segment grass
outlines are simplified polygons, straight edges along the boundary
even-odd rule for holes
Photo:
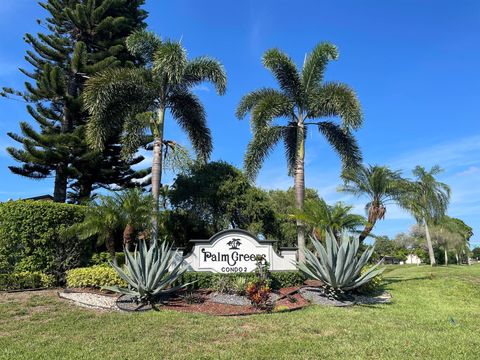
[[[0,359],[133,359],[142,358],[165,359],[347,359],[478,359],[480,352],[480,265],[431,268],[427,266],[394,266],[388,268],[385,275],[387,289],[393,296],[392,304],[346,308],[330,308],[314,306],[296,312],[233,318],[225,318],[165,311],[134,314],[96,312],[74,307],[50,294],[23,293],[19,295],[0,295]]]

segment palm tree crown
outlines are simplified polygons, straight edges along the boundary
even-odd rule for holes
[[[244,96],[238,106],[236,113],[238,118],[244,118],[250,111],[252,129],[254,133],[254,137],[250,143],[245,158],[245,167],[247,174],[253,177],[258,173],[263,161],[270,151],[279,141],[283,141],[290,174],[294,172],[298,157],[301,143],[306,138],[306,127],[310,125],[316,126],[340,155],[347,165],[356,165],[361,158],[359,148],[348,130],[359,128],[362,123],[362,115],[360,105],[354,91],[346,84],[335,82],[324,82],[324,73],[329,60],[336,60],[338,56],[337,48],[333,45],[328,43],[319,43],[305,59],[303,67],[300,72],[293,61],[285,54],[277,49],[268,50],[263,56],[263,65],[272,72],[279,85],[280,90],[265,88],[254,91]],[[329,120],[316,122],[311,120],[326,117],[330,118],[339,117],[343,120],[341,126]],[[282,125],[275,125],[272,120],[282,118],[288,121]]]
[[[350,131],[359,127],[362,123],[362,114],[359,102],[354,91],[344,83],[324,82],[324,72],[329,61],[337,59],[338,55],[337,48],[329,43],[320,43],[305,58],[303,67],[299,70],[291,58],[278,49],[268,50],[263,57],[263,65],[271,71],[278,83],[280,89],[265,88],[254,91],[244,96],[238,106],[236,114],[238,118],[243,118],[250,112],[253,137],[248,146],[244,162],[246,173],[252,178],[256,176],[264,160],[275,145],[281,141],[284,145],[289,174],[294,176],[297,208],[301,210],[303,206],[305,189],[304,174],[305,143],[308,127],[313,126],[318,129],[341,157],[346,167],[354,167],[361,159],[360,151]],[[303,248],[305,244],[303,224],[297,219],[299,260],[304,260]],[[342,120],[340,125],[332,120],[337,116]],[[273,122],[278,119],[285,122]]]
[[[434,222],[439,220],[445,215],[450,199],[450,188],[447,184],[437,181],[435,177],[443,171],[437,164],[428,171],[422,166],[416,166],[412,172],[416,179],[407,184],[408,190],[403,194],[402,201],[404,208],[411,212],[417,221],[421,222],[425,220],[429,222]]]
[[[442,169],[436,165],[428,172],[424,167],[418,166],[414,168],[413,173],[415,180],[405,183],[405,191],[400,200],[400,205],[412,214],[418,223],[424,225],[427,244],[429,252],[430,262],[432,266],[436,264],[431,237],[429,229],[429,225],[433,225],[445,215],[449,203],[450,195],[450,189],[447,184],[437,181],[435,176],[442,172]]]
[[[153,33],[142,31],[132,34],[127,40],[127,47],[132,54],[142,59],[143,67],[115,69],[108,70],[87,82],[85,93],[85,104],[91,115],[87,129],[87,139],[92,147],[100,149],[110,136],[121,133],[124,153],[130,155],[136,152],[140,146],[150,145],[146,147],[153,150],[152,177],[152,193],[154,200],[154,211],[158,210],[161,183],[163,152],[168,143],[164,138],[165,115],[168,110],[178,124],[187,134],[199,159],[203,161],[208,160],[212,150],[211,134],[206,122],[206,116],[204,108],[198,97],[190,90],[196,85],[207,80],[214,84],[218,94],[223,95],[226,90],[226,75],[223,67],[217,60],[207,57],[199,57],[188,61],[186,51],[179,42],[163,41]],[[152,222],[154,238],[157,231],[155,215]]]
[[[368,217],[368,222],[359,237],[361,242],[369,235],[377,221],[383,219],[387,210],[387,205],[398,201],[404,190],[404,181],[401,177],[401,171],[393,171],[384,166],[371,165],[369,166],[363,166],[350,170],[346,170],[342,173],[342,177],[345,183],[339,190],[357,196],[367,196],[369,200],[365,207]]]
[[[322,199],[316,200],[308,200],[305,202],[303,211],[298,212],[295,217],[301,220],[305,223],[313,227],[313,233],[316,238],[324,240],[327,233],[332,233],[339,242],[343,231],[357,232],[359,227],[365,225],[366,221],[363,216],[351,213],[353,206],[347,205],[341,202],[338,202],[333,205],[329,205]]]

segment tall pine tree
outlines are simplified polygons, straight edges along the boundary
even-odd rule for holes
[[[33,126],[26,122],[20,122],[21,135],[9,133],[10,137],[21,144],[21,148],[7,148],[11,156],[23,164],[9,167],[13,173],[35,179],[40,179],[55,176],[54,201],[63,202],[67,200],[67,188],[70,188],[69,199],[73,202],[81,202],[89,198],[94,190],[100,187],[112,188],[133,186],[137,180],[147,175],[148,170],[137,172],[130,167],[142,161],[142,156],[126,161],[120,155],[121,150],[117,136],[112,136],[103,152],[94,152],[86,145],[84,133],[87,114],[83,108],[82,99],[83,85],[87,79],[98,72],[110,67],[134,66],[135,61],[125,48],[125,38],[134,31],[145,27],[146,11],[140,9],[145,0],[49,0],[39,4],[50,14],[45,20],[37,22],[49,31],[35,35],[26,34],[25,40],[31,47],[25,58],[33,67],[32,71],[19,69],[32,80],[25,83],[25,92],[4,87],[3,96],[21,96],[28,103],[27,110],[39,126]]]

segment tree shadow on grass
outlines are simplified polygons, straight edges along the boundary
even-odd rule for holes
[[[424,276],[420,277],[405,278],[399,277],[390,277],[386,279],[383,280],[384,285],[387,285],[396,283],[412,281],[425,280],[432,280],[432,278],[428,276]]]

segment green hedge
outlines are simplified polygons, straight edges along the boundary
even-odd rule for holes
[[[43,201],[10,201],[0,204],[0,273],[9,273],[25,271],[38,271],[54,275],[58,281],[62,281],[65,271],[72,268],[85,265],[91,256],[92,241],[80,241],[76,238],[61,236],[62,231],[71,225],[83,221],[85,208],[81,206]]]
[[[88,287],[99,288],[103,286],[110,286],[117,285],[126,287],[127,283],[120,278],[117,273],[112,267],[103,265],[97,265],[95,266],[72,269],[67,271],[66,275],[67,287]]]
[[[107,252],[99,252],[101,253],[96,253],[92,255],[92,257],[90,261],[90,265],[109,265],[109,262],[112,261],[112,256]],[[116,252],[115,256],[117,261],[117,264],[121,266],[125,264],[125,254],[122,252]]]
[[[26,271],[22,272],[5,274],[0,274],[0,291],[11,290],[32,289],[45,288],[52,287],[55,283],[55,279],[52,275],[48,275],[40,272],[30,272]]]
[[[246,281],[253,280],[255,275],[252,273],[219,274],[204,272],[187,272],[182,275],[181,283],[187,283],[194,282],[191,288],[214,288],[219,278],[224,277],[228,278],[232,280],[239,277],[244,277],[248,279]],[[277,272],[271,272],[271,288],[276,289],[300,285],[304,282],[305,278],[301,272],[297,271],[279,271]]]

